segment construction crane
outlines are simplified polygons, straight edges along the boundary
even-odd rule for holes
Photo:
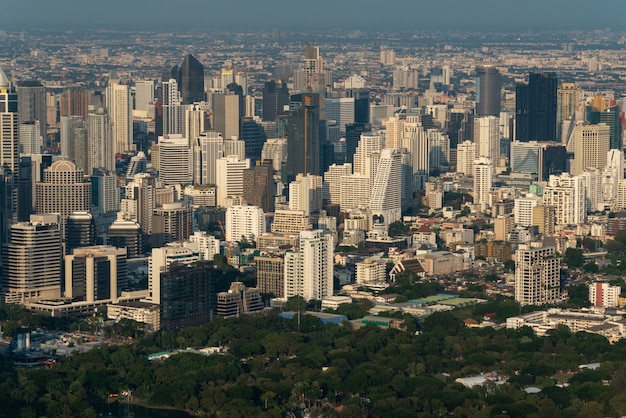
[[[228,254],[227,263],[229,263],[232,256],[232,242],[228,241],[226,241],[226,236],[224,227],[221,221],[222,220],[218,220],[218,224],[220,228],[224,239],[227,245]]]

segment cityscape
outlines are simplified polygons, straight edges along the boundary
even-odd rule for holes
[[[296,29],[287,25],[256,29],[151,30],[132,28],[49,27],[0,29],[0,350],[3,355],[0,398],[7,408],[0,416],[153,416],[228,416],[297,417],[462,416],[537,417],[625,415],[626,349],[626,178],[624,174],[626,129],[626,30],[434,30]]]

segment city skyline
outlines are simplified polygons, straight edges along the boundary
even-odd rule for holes
[[[337,28],[382,31],[390,30],[433,29],[500,31],[550,29],[603,29],[609,27],[617,30],[626,26],[619,13],[615,13],[623,4],[618,0],[610,0],[599,3],[592,3],[579,0],[543,2],[539,0],[529,0],[520,5],[496,0],[483,0],[479,3],[453,0],[430,2],[403,0],[394,3],[394,10],[404,10],[406,13],[393,13],[390,18],[382,19],[377,10],[381,7],[380,3],[371,0],[332,2],[328,0],[320,0],[304,14],[287,0],[269,0],[264,2],[240,1],[235,12],[228,3],[208,3],[198,0],[187,0],[177,7],[198,11],[192,14],[184,13],[179,19],[171,12],[169,3],[161,0],[126,2],[111,0],[106,8],[97,7],[91,3],[74,0],[61,0],[54,2],[32,0],[28,2],[12,2],[3,6],[3,12],[13,17],[10,22],[3,22],[0,29],[33,28],[63,28],[136,29],[143,28],[182,29],[255,29],[277,27],[288,29],[326,29]]]

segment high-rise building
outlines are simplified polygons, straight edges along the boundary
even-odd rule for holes
[[[355,122],[355,98],[326,98],[325,103],[325,120],[335,120],[339,127],[340,134],[345,136],[346,125],[351,124]]]
[[[208,103],[197,103],[190,105],[186,105],[185,116],[185,129],[184,136],[189,140],[190,148],[193,148],[194,140],[202,134],[207,131],[210,125],[209,113],[209,108]]]
[[[261,157],[263,146],[267,138],[265,131],[258,118],[243,117],[241,125],[241,137],[245,145],[245,157],[250,158],[252,163],[254,163],[262,158]]]
[[[613,286],[606,282],[595,282],[588,285],[589,293],[589,301],[595,306],[610,307],[614,307],[618,306],[619,297],[621,293],[621,286]]]
[[[327,202],[327,204],[332,204],[339,205],[341,197],[341,176],[348,176],[352,174],[352,165],[348,163],[345,163],[341,165],[332,164],[324,174],[323,193],[323,201]]]
[[[66,219],[65,236],[65,254],[72,254],[74,249],[81,247],[85,247],[94,246],[96,243],[96,227],[94,217],[88,212],[74,212]]]
[[[471,141],[465,141],[458,144],[457,153],[457,158],[456,173],[462,173],[468,176],[474,174],[474,161],[477,155],[476,152],[476,144]]]
[[[527,245],[520,245],[515,255],[516,266],[515,271],[515,300],[523,305],[555,304],[561,302],[560,273],[560,259],[556,255],[556,250],[552,247],[534,247]]]
[[[270,293],[279,298],[284,298],[285,287],[284,282],[285,275],[284,264],[284,255],[267,253],[259,256],[255,256],[254,260],[256,264],[257,272],[257,288],[263,293]]]
[[[140,112],[141,116],[148,116],[148,112],[150,105],[155,102],[155,85],[153,80],[140,80],[135,82],[134,91],[135,91],[134,102],[134,106],[133,110]]]
[[[427,130],[426,134],[428,138],[429,167],[431,172],[447,171],[450,165],[450,141],[448,135],[444,133],[441,129],[432,128]]]
[[[216,161],[224,156],[223,147],[224,149],[224,139],[219,132],[210,131],[199,134],[199,136],[193,139],[194,143],[194,177],[193,175],[194,184],[208,185],[217,183],[216,172]]]
[[[346,133],[345,134],[346,141],[345,162],[350,163],[354,163],[354,156],[360,140],[362,134],[369,131],[370,127],[365,124],[359,123],[352,124],[348,124],[345,128]]]
[[[46,93],[45,88],[37,79],[18,82],[16,86],[16,92],[18,96],[18,123],[21,124],[25,122],[39,122],[39,129],[38,136],[45,139],[47,132],[46,103]]]
[[[250,168],[250,159],[241,160],[236,156],[231,156],[222,157],[216,161],[217,204],[223,207],[227,207],[227,198],[236,196],[243,197],[243,171]]]
[[[257,161],[255,166],[243,171],[243,196],[246,203],[250,205],[260,207],[266,213],[270,213],[274,212],[274,193],[273,170],[272,163],[269,159],[264,161]]]
[[[607,160],[606,160],[610,145],[610,127],[604,124],[591,125],[587,124],[577,124],[574,128],[572,137],[574,144],[573,143],[574,158],[571,164],[571,174],[576,175],[580,175],[588,168],[595,168],[602,169],[606,166]]]
[[[499,117],[493,116],[485,116],[483,117],[478,117],[474,119],[474,141],[477,145],[477,157],[483,157],[490,158],[495,166],[499,163],[500,155]]]
[[[18,212],[17,217],[19,222],[25,222],[29,220],[33,210],[33,190],[34,186],[33,177],[33,159],[31,155],[21,155],[20,160],[18,178]],[[1,191],[0,193],[0,197],[3,197]],[[2,212],[0,207],[0,217]],[[0,179],[0,188],[2,183]]]
[[[19,124],[19,150],[20,154],[40,154],[43,149],[43,138],[40,133],[40,121],[27,121]]]
[[[231,206],[226,211],[226,241],[235,242],[245,240],[249,242],[255,241],[262,234],[266,232],[265,216],[262,208],[254,206]]]
[[[205,100],[204,91],[204,67],[193,55],[189,54],[185,56],[182,64],[179,68],[179,75],[177,79],[180,89],[182,104],[192,104],[196,102],[200,102]]]
[[[86,89],[80,88],[68,88],[62,94],[60,102],[60,116],[79,116],[83,119],[86,119],[88,112],[88,107],[90,103],[90,99],[92,92]]]
[[[232,94],[213,94],[213,127],[216,132],[221,133],[225,139],[229,139],[233,137],[240,137],[239,98],[239,96]]]
[[[553,235],[555,232],[555,208],[551,206],[548,206],[541,204],[532,207],[532,225],[537,226],[539,234],[547,236]]]
[[[558,133],[557,137],[560,138],[563,126],[563,122],[573,118],[574,114],[577,110],[582,97],[582,90],[573,83],[564,83],[557,89],[557,121],[556,119]]]
[[[106,104],[109,117],[113,127],[114,150],[115,154],[121,154],[134,151],[132,117],[132,103],[129,86],[117,83],[116,81],[111,80],[106,91]]]
[[[333,242],[332,235],[320,230],[300,231],[300,245],[298,249],[285,253],[285,297],[300,296],[307,300],[320,300],[333,294]]]
[[[259,311],[263,309],[263,303],[259,289],[255,288],[248,288],[241,282],[232,282],[228,291],[217,293],[217,315],[221,316],[225,318],[238,316],[244,314]]]
[[[354,122],[361,124],[370,124],[370,93],[369,89],[361,88],[352,88],[348,90],[348,95],[354,99]]]
[[[401,219],[401,193],[399,193],[398,186],[402,184],[402,163],[401,156],[398,150],[392,149],[383,149],[380,154],[375,175],[372,184],[370,204],[370,208],[374,226],[384,226],[386,230],[391,223],[395,222]]]
[[[294,180],[297,174],[313,174],[320,175],[320,124],[321,120],[320,115],[320,95],[316,93],[304,93],[291,96],[290,109],[287,130],[287,179]]]
[[[581,176],[572,176],[568,173],[564,173],[559,176],[551,175],[549,179],[548,184],[544,189],[543,194],[543,204],[555,207],[555,221],[557,225],[576,225],[585,221],[586,217],[586,197],[584,181]]]
[[[3,290],[5,303],[23,303],[39,299],[60,297],[61,285],[62,247],[60,221],[58,214],[47,214],[43,215],[31,215],[30,222],[14,223],[10,228],[10,243],[3,244],[4,270]]]
[[[621,117],[622,113],[619,105],[614,102],[606,103],[602,97],[596,97],[591,106],[587,106],[586,111],[586,120],[593,124],[605,124],[609,127],[610,133],[610,149],[622,149],[622,134]]]
[[[73,162],[66,160],[61,160],[56,162],[44,170],[44,181],[36,183],[36,213],[40,214],[53,213],[61,214],[61,226],[62,236],[65,236],[65,226],[67,218],[74,212],[91,212],[91,205],[92,201],[91,190],[91,183],[85,180],[82,169],[79,169]]]
[[[13,223],[17,222],[18,206],[19,160],[19,148],[18,97],[16,92],[10,81],[2,69],[0,67],[0,170],[3,180],[2,185],[3,189],[2,193],[6,199],[1,206],[0,219],[0,231],[1,237],[0,244],[8,242],[8,236],[9,226]]]
[[[188,239],[193,231],[193,209],[188,206],[183,206],[182,202],[175,202],[171,203],[165,203],[160,207],[154,209],[152,224],[153,222],[152,243],[153,247],[159,247],[169,243]]]
[[[101,107],[96,108],[90,105],[87,117],[87,166],[84,173],[91,174],[95,168],[102,168],[109,171],[115,171],[115,154],[113,138],[113,127],[105,108]]]
[[[308,216],[314,213],[319,213],[322,207],[322,177],[314,175],[306,175],[298,174],[295,180],[289,184],[289,209],[292,210],[302,211]]]
[[[81,116],[74,116],[66,117],[62,116],[60,124],[60,135],[61,155],[72,161],[81,169],[86,172],[88,160],[88,146],[87,123]]]
[[[71,255],[66,255],[64,259],[65,271],[65,296],[73,301],[91,302],[110,299],[115,301],[123,290],[127,290],[128,284],[127,249],[101,245],[76,248]]]
[[[262,93],[263,94],[262,103],[262,117],[263,121],[275,121],[278,115],[286,114],[285,106],[288,106],[290,101],[289,90],[286,83],[281,80],[272,80],[265,83]]]
[[[474,161],[474,204],[483,210],[490,206],[489,195],[492,186],[493,164],[489,158],[480,157]]]
[[[193,168],[192,153],[189,148],[188,143],[188,139],[179,134],[172,134],[158,137],[158,146],[159,160],[158,167],[160,180],[166,185],[185,184],[191,184],[193,176]]]
[[[555,73],[530,73],[528,84],[518,84],[516,88],[516,139],[520,141],[528,141],[532,140],[541,141],[557,141],[557,135],[556,123],[557,115],[557,78]]]
[[[332,85],[332,74],[324,69],[324,63],[320,54],[320,50],[319,46],[315,46],[305,42],[305,56],[302,69],[294,71],[294,89],[297,91],[303,91],[307,90],[320,93],[325,91],[327,85]]]
[[[476,115],[480,117],[483,116],[499,116],[501,109],[501,90],[502,84],[499,70],[495,66],[480,65],[476,67]]]
[[[523,197],[516,198],[514,202],[514,211],[513,209],[515,224],[517,225],[526,227],[534,225],[533,210],[535,206],[541,205],[542,201],[541,197],[540,197],[530,193]]]
[[[164,81],[162,84],[162,89],[163,135],[176,134],[185,134],[186,130],[186,116],[187,106],[183,105],[178,83],[175,79],[169,79],[169,81]]]
[[[280,173],[283,165],[286,163],[287,157],[287,140],[282,138],[272,138],[267,140],[263,146],[261,157],[263,161],[271,160],[274,171]]]
[[[119,212],[118,216],[118,220],[114,221],[108,228],[106,236],[107,238],[107,244],[119,248],[125,248],[126,250],[127,258],[135,258],[144,257],[144,236],[140,224],[134,221],[126,221],[121,219],[123,214]]]

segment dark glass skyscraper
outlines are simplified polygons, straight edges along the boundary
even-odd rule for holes
[[[320,175],[320,95],[316,93],[304,93],[291,96],[290,108],[287,129],[287,146],[288,150],[287,163],[287,177],[289,181],[294,180],[298,173]]]
[[[476,66],[476,116],[499,116],[501,107],[501,77],[498,69],[492,66]]]
[[[355,103],[354,122],[362,124],[370,124],[370,94],[369,89],[352,89],[348,91],[348,97],[352,97],[355,99]]]
[[[18,97],[18,122],[20,125],[25,122],[40,121],[40,136],[45,139],[47,132],[46,106],[45,87],[39,81],[33,80],[17,82],[16,90]]]
[[[532,140],[543,141],[557,141],[556,119],[557,107],[557,80],[556,73],[529,73],[529,84],[518,84],[516,87],[516,139],[525,142]]]
[[[247,158],[250,158],[252,163],[261,159],[262,148],[266,141],[267,137],[264,128],[254,120],[254,118],[247,117],[242,119],[241,127],[240,131],[241,137],[245,144],[245,154]]]
[[[622,137],[621,135],[622,131],[620,121],[621,110],[617,104],[613,105],[602,109],[598,109],[592,106],[587,106],[586,111],[586,120],[592,124],[598,124],[603,123],[609,126],[610,130],[610,149],[622,149]]]
[[[287,84],[280,80],[271,80],[273,81],[266,82],[263,89],[262,110],[262,117],[263,121],[275,121],[278,115],[284,114],[284,107],[289,104],[289,91],[287,87]]]
[[[177,80],[182,100],[182,104],[190,104],[197,102],[204,101],[204,67],[193,55],[189,54],[184,58],[184,60],[178,71],[178,75]]]

